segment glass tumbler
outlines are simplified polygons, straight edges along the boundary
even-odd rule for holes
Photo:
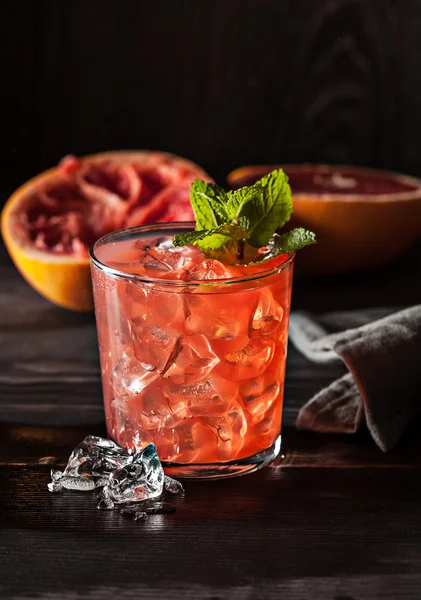
[[[92,275],[107,430],[110,437],[121,446],[139,450],[153,441],[166,472],[175,477],[217,478],[251,472],[267,464],[279,454],[288,327],[294,256],[293,252],[260,264],[238,267],[236,277],[227,277],[221,264],[206,260],[197,249],[190,246],[175,250],[171,243],[172,235],[192,230],[192,224],[161,224],[127,229],[104,236],[91,249]]]

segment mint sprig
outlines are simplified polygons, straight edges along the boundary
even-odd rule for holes
[[[251,186],[228,192],[216,185],[199,180],[194,181],[190,189],[190,200],[196,217],[196,231],[174,236],[174,246],[182,246],[188,244],[198,245],[202,251],[213,251],[223,247],[231,249],[234,243],[242,250],[245,244],[254,248],[268,246],[266,258],[272,257],[282,253],[293,251],[315,242],[315,235],[303,229],[296,229],[282,235],[273,235],[289,221],[292,213],[292,196],[287,176],[281,168],[270,173]]]

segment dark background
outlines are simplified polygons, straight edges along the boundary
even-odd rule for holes
[[[1,94],[2,98],[0,203],[22,181],[57,162],[66,153],[82,154],[109,149],[128,148],[165,149],[194,159],[222,183],[229,170],[246,163],[320,161],[371,165],[421,175],[421,0],[1,0],[0,5]]]
[[[394,452],[383,454],[364,431],[356,436],[317,435],[293,430],[294,410],[333,378],[338,366],[313,365],[291,347],[288,358],[283,458],[255,475],[221,482],[187,482],[187,496],[176,498],[177,513],[135,523],[116,512],[96,511],[92,496],[48,494],[49,464],[39,464],[40,457],[53,456],[63,465],[74,447],[88,434],[105,435],[94,316],[66,311],[47,302],[27,285],[3,254],[0,247],[0,598],[28,598],[112,600],[140,598],[338,600],[420,600],[421,581],[420,427],[416,421]],[[421,174],[421,0],[0,0],[0,203],[16,186],[70,152],[81,154],[114,148],[156,148],[175,152],[199,162],[222,183],[229,170],[244,163],[305,160],[355,163]],[[420,245],[411,256],[389,270],[335,278],[299,279],[294,282],[294,307],[318,311],[412,304],[420,299]]]

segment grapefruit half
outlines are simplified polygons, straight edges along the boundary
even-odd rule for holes
[[[16,266],[28,282],[40,293],[55,304],[74,310],[85,311],[93,309],[89,256],[89,247],[102,235],[123,227],[159,222],[195,220],[189,201],[190,183],[197,178],[213,181],[200,167],[186,159],[166,153],[150,151],[115,151],[88,156],[81,159],[71,156],[64,158],[59,165],[40,174],[23,185],[9,198],[2,212],[1,229],[5,244]]]
[[[267,165],[245,166],[232,171],[228,177],[228,185],[234,189],[253,183],[275,168],[283,168],[289,177],[293,198],[293,215],[288,226],[301,226],[316,232],[317,244],[297,252],[296,265],[298,273],[319,274],[335,274],[372,268],[381,266],[400,256],[416,238],[421,235],[421,181],[415,178],[390,172],[350,166],[302,164],[281,165]]]

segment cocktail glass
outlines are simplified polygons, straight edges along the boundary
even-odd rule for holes
[[[139,449],[153,441],[167,473],[177,477],[217,478],[251,472],[269,463],[279,454],[287,340],[294,255],[290,253],[260,264],[228,267],[215,260],[205,258],[195,246],[176,248],[172,245],[173,234],[191,231],[192,224],[181,223],[161,224],[126,229],[105,236],[96,243],[91,252],[92,274],[107,429],[109,437],[124,447]]]

